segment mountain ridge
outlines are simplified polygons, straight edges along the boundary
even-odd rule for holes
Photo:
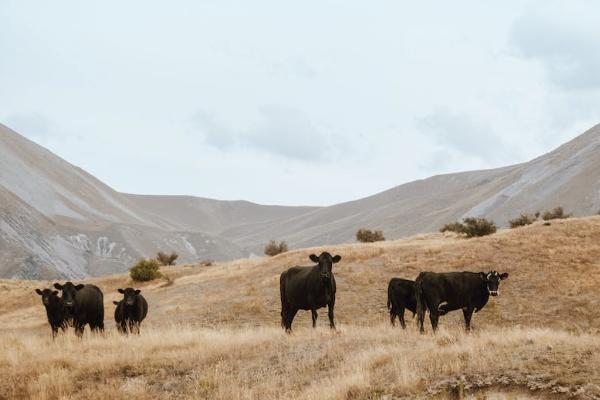
[[[181,262],[195,262],[202,259],[228,260],[260,253],[269,239],[286,240],[291,247],[330,245],[353,241],[356,230],[363,227],[382,230],[389,239],[438,230],[443,224],[469,216],[488,217],[505,227],[508,220],[523,212],[532,212],[560,206],[577,215],[596,214],[600,208],[600,126],[596,125],[579,136],[555,149],[528,162],[491,169],[442,174],[406,183],[367,197],[324,207],[263,205],[241,200],[229,201],[182,195],[141,195],[117,192],[84,170],[67,162],[41,146],[0,124],[0,256],[5,261],[0,268],[0,278],[77,278],[123,272],[138,258],[152,256],[159,250],[178,251]]]

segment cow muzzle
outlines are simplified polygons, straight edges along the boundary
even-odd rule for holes
[[[72,307],[74,303],[72,302],[74,301],[65,301],[64,304],[66,307]]]
[[[489,294],[492,296],[498,296],[498,291],[491,291],[490,289]]]

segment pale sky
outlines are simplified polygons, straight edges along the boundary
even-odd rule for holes
[[[495,167],[526,161],[548,151],[600,122],[600,1],[411,2],[395,1],[104,1],[100,2],[0,0],[0,121],[122,192],[153,194],[185,194],[222,199],[242,199],[267,204],[326,205],[367,196],[409,181],[443,173]]]

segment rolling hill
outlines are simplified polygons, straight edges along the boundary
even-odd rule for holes
[[[445,223],[468,216],[483,216],[492,219],[502,226],[519,213],[549,209],[559,205],[577,216],[596,214],[600,209],[600,124],[555,150],[526,163],[496,169],[448,174],[408,183],[366,198],[325,207],[289,207],[260,205],[242,201],[222,201],[186,196],[147,196],[119,193],[88,174],[0,124],[0,256],[4,262],[0,266],[0,277],[35,278],[99,276],[125,270],[137,257],[154,255],[159,250],[178,251],[183,262],[205,259],[228,260],[260,253],[269,239],[286,240],[292,248],[351,242],[358,227],[382,229],[389,240],[419,233],[436,231]]]
[[[401,240],[368,244],[351,244],[296,250],[271,258],[264,257],[217,263],[209,267],[193,265],[162,268],[165,279],[134,285],[125,274],[86,280],[99,286],[104,292],[106,333],[95,336],[86,331],[82,340],[75,338],[72,330],[52,341],[41,300],[33,289],[51,286],[53,281],[0,280],[3,297],[0,314],[0,398],[103,398],[312,399],[458,399],[456,388],[462,383],[466,399],[595,399],[600,398],[600,320],[598,286],[600,279],[600,216],[552,221],[550,227],[541,222],[481,238],[465,239],[450,233],[425,234]],[[386,303],[388,279],[395,276],[413,278],[421,271],[486,271],[493,269],[511,274],[501,285],[500,294],[473,316],[473,333],[465,334],[460,310],[441,317],[439,333],[432,335],[430,324],[426,325],[427,335],[418,335],[415,321],[407,310],[407,329],[390,328]],[[342,261],[334,267],[337,282],[336,309],[337,332],[330,332],[325,310],[320,310],[316,331],[311,328],[310,312],[300,312],[294,321],[292,335],[286,335],[280,327],[279,273],[292,265],[309,263],[307,255],[325,250],[342,255]],[[118,298],[117,287],[138,286],[149,302],[149,313],[139,337],[123,337],[116,332],[112,301]]]

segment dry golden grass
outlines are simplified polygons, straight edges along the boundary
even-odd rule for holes
[[[151,307],[139,337],[118,336],[112,318],[116,288],[131,285],[126,275],[90,280],[104,290],[107,333],[95,337],[87,333],[80,341],[70,331],[53,342],[45,322],[45,313],[34,288],[48,286],[51,282],[0,281],[3,300],[0,305],[0,398],[125,398],[304,399],[455,398],[459,387],[465,387],[467,398],[532,399],[570,396],[583,399],[600,397],[600,217],[554,221],[550,227],[539,223],[481,238],[465,240],[449,234],[422,235],[405,240],[292,251],[275,257],[233,261],[206,267],[191,266],[162,268],[171,280],[154,281],[140,286]],[[388,280],[394,276],[413,278],[421,271],[486,270],[493,269],[509,272],[511,277],[501,285],[501,294],[473,318],[474,333],[467,335],[462,330],[461,312],[442,317],[439,334],[420,336],[408,314],[408,330],[392,329],[387,325],[386,293]],[[309,312],[300,313],[294,322],[294,333],[288,337],[280,328],[278,275],[289,266],[308,263],[308,254],[325,250],[343,255],[342,262],[334,267],[338,284],[336,310],[339,332],[330,332],[322,309],[316,331],[310,328]]]

